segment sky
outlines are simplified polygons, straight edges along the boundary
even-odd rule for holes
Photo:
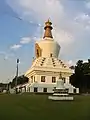
[[[16,73],[16,59],[18,58],[20,59],[19,68],[19,75],[21,75],[25,73],[30,67],[31,66],[34,55],[34,45],[36,41],[40,39],[43,35],[44,29],[43,31],[44,24],[48,19],[49,18],[53,24],[53,31],[54,40],[58,42],[60,44],[61,48],[59,56],[59,58],[70,64],[70,65],[75,64],[76,61],[80,59],[84,60],[84,61],[90,58],[90,1],[88,0],[0,0],[0,82],[7,82],[11,81],[14,77]]]

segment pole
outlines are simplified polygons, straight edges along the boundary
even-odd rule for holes
[[[15,64],[17,64],[16,69],[16,82],[15,86],[16,88],[15,87],[16,91],[16,95],[17,93],[17,85],[18,73],[18,67],[19,59],[17,59],[17,63]]]

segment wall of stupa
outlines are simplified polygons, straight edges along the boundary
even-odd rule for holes
[[[59,54],[60,48],[59,44],[52,39],[53,38],[49,38],[47,39],[46,37],[45,39],[38,42],[37,43],[39,46],[42,52],[41,55],[43,57],[50,57],[52,54],[52,56],[57,58]]]
[[[31,83],[38,82],[36,83],[48,84],[52,84],[56,83],[56,82],[59,78],[59,74],[61,73],[57,72],[54,72],[50,71],[52,72],[44,71],[37,71],[35,72],[36,71],[32,72],[30,75],[29,73],[27,77],[29,78],[29,82]],[[62,73],[62,77],[66,83],[69,83],[69,74]],[[41,81],[41,77],[44,76],[45,77],[45,81],[43,82]],[[52,77],[55,77],[55,82],[52,82]]]

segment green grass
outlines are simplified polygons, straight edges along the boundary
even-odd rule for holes
[[[48,96],[46,95],[36,95],[24,94],[22,95],[0,95],[0,120],[67,120],[90,120],[90,96],[75,96],[75,101],[70,102],[62,101],[64,102],[58,101],[59,102],[55,101],[48,100]]]

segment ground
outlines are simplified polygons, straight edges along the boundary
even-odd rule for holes
[[[64,102],[58,101],[59,102],[55,101],[48,100],[48,96],[46,95],[39,95],[31,94],[33,95],[28,94],[24,94],[22,95],[0,95],[0,120],[90,120],[90,96],[75,96],[75,100],[71,102],[67,101],[69,102],[62,101]]]

